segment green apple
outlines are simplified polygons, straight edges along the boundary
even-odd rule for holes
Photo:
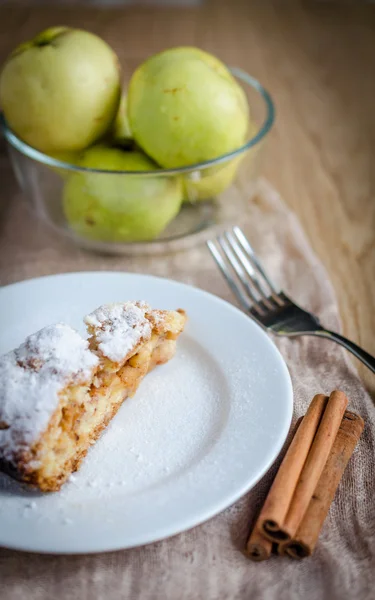
[[[82,172],[71,174],[65,185],[63,199],[65,215],[71,229],[80,236],[94,240],[117,242],[145,241],[156,238],[179,212],[182,201],[182,187],[180,179],[157,175],[157,165],[141,152],[131,152],[101,144],[88,149],[82,156],[80,166],[109,171],[140,171],[140,176],[121,173],[98,173]],[[146,175],[141,172],[155,170],[155,175]]]
[[[137,143],[160,165],[167,168],[186,166],[212,159],[237,148],[245,142],[248,125],[248,114],[246,98],[240,87],[224,65],[217,59],[195,48],[176,48],[165,51],[150,58],[137,69],[131,79],[128,92],[128,112],[130,127]]]
[[[127,98],[125,94],[123,94],[120,103],[116,117],[112,127],[111,136],[115,144],[126,148],[132,145],[133,141],[128,118],[127,111]]]
[[[120,71],[117,57],[110,47],[101,39],[95,35],[86,31],[60,27],[45,30],[32,40],[19,46],[6,61],[0,77],[0,103],[8,124],[14,132],[28,144],[45,153],[66,152],[82,150],[103,136],[111,126],[116,115],[120,98]]]
[[[243,160],[246,160],[248,174],[253,173],[255,164],[255,159],[258,152],[258,147],[253,147],[236,156],[232,159],[214,166],[200,169],[187,174],[183,179],[184,197],[185,202],[193,202],[210,199],[214,198],[225,191],[233,182],[238,171],[239,167]],[[257,128],[254,122],[249,121],[248,135],[249,139],[255,135]]]
[[[214,198],[225,191],[233,181],[236,175],[242,155],[227,162],[211,167],[195,171],[191,175],[185,176],[183,183],[184,191],[184,197],[185,201],[193,202],[210,199]]]
[[[81,152],[74,152],[67,151],[63,152],[58,152],[50,153],[49,156],[57,160],[68,164],[69,165],[77,166],[80,162],[81,158]],[[55,167],[50,167],[53,171],[59,174],[62,178],[66,179],[71,173],[69,169],[53,166]]]
[[[174,48],[173,51],[174,56],[180,58],[192,56],[196,57],[204,62],[219,75],[233,84],[239,97],[239,101],[242,109],[245,115],[249,116],[249,107],[246,94],[243,88],[238,83],[224,63],[213,55],[198,48],[186,46],[187,47],[182,47]]]
[[[238,170],[241,161],[243,157],[241,156],[219,165],[196,171],[193,177],[187,176],[184,180],[184,200],[191,202],[210,199],[215,197],[222,193],[230,186],[234,179]],[[234,77],[225,65],[218,59],[214,56],[200,49],[192,47],[180,47],[174,49],[174,56],[185,56],[193,55],[205,62],[221,76],[233,83],[237,91],[242,109],[245,115],[249,116],[249,109],[246,95],[242,87],[238,85]]]
[[[73,165],[77,165],[80,161],[82,156],[82,152],[62,151],[60,152],[54,152],[49,154],[50,157],[60,161],[63,162]]]

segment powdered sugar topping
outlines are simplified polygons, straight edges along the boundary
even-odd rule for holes
[[[106,357],[115,362],[121,362],[137,347],[140,342],[150,339],[152,331],[152,326],[146,315],[152,309],[144,302],[126,302],[103,305],[85,318],[85,323],[90,327],[95,328],[95,337],[99,351]]]
[[[62,324],[49,326],[32,335],[17,349],[8,353],[0,358],[0,458],[11,462],[19,452],[33,444],[48,425],[49,420],[59,403],[59,394],[68,383],[83,384],[91,379],[94,370],[98,364],[98,359],[88,348],[88,342],[69,326]]]

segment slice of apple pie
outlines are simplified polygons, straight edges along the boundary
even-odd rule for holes
[[[62,324],[49,326],[32,335],[18,348],[0,358],[0,467],[15,478],[38,487],[41,491],[57,491],[80,465],[90,446],[94,443],[127,397],[133,395],[143,377],[153,368],[170,360],[174,354],[177,338],[184,328],[186,317],[183,311],[152,310],[145,302],[127,302],[102,306],[85,318],[89,339],[85,340],[69,326]]]

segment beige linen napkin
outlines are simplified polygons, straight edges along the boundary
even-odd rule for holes
[[[313,557],[300,562],[274,557],[263,563],[252,563],[242,553],[251,525],[264,498],[276,469],[276,464],[257,486],[236,504],[206,523],[190,531],[143,548],[91,556],[41,556],[0,550],[0,595],[3,600],[25,599],[30,600],[117,600],[128,598],[134,600],[246,600],[250,599],[279,600],[370,599],[375,590],[375,474],[374,463],[375,429],[373,406],[344,350],[328,341],[306,337],[296,340],[280,339],[276,342],[288,364],[292,376],[295,396],[295,419],[304,413],[315,392],[328,393],[336,387],[345,391],[350,399],[350,408],[360,413],[366,422],[365,431],[345,473]],[[2,284],[30,277],[58,272],[101,269],[135,271],[174,278],[208,290],[230,301],[232,297],[204,246],[166,257],[149,258],[99,257],[74,248],[41,225],[23,205],[12,183],[7,180],[2,191],[13,202],[4,208],[0,246],[0,271]],[[287,209],[278,195],[267,183],[261,182],[240,221],[272,276],[295,299],[318,315],[326,326],[339,331],[340,325],[336,300],[324,269],[310,248],[295,216]]]

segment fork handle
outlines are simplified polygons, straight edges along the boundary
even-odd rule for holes
[[[326,338],[336,342],[344,347],[348,350],[370,369],[371,371],[375,373],[375,357],[371,355],[356,344],[338,333],[323,329],[312,332],[313,335]]]

